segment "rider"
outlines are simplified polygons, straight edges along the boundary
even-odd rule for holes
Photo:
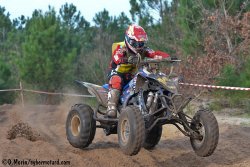
[[[145,46],[148,40],[147,34],[144,29],[140,26],[132,24],[127,29],[125,33],[125,41],[112,44],[112,59],[110,63],[109,83],[108,102],[107,116],[113,118],[117,118],[117,105],[119,101],[120,94],[123,87],[125,85],[133,78],[133,73],[136,69],[136,64],[139,60],[137,54],[139,53],[143,59],[145,57],[160,59],[169,57],[169,54],[159,51],[155,51]]]

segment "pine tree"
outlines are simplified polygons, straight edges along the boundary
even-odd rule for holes
[[[67,37],[66,29],[60,27],[61,23],[55,12],[53,8],[49,7],[49,11],[45,12],[45,14],[38,10],[34,11],[31,19],[27,21],[26,28],[26,34],[25,41],[23,44],[23,57],[20,61],[21,79],[27,83],[32,84],[35,88],[55,92],[61,90],[65,84],[73,80],[71,76],[73,72],[72,64],[76,56],[77,48],[69,47],[71,42],[69,37]]]

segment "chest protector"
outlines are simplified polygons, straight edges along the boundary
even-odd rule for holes
[[[117,65],[117,66],[115,70],[120,73],[134,73],[136,70],[136,65],[133,64],[124,63]],[[117,43],[113,43],[112,46],[112,54],[113,54],[115,50],[119,45],[121,49],[125,47],[126,47],[125,44],[125,42],[119,42]],[[129,56],[127,52],[126,51],[126,55],[124,56]]]

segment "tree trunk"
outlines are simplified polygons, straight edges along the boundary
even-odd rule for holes
[[[228,52],[231,53],[233,49],[233,46],[229,35],[227,30],[225,30],[225,32],[223,34],[227,42]],[[225,19],[227,21],[228,18],[227,13],[225,6],[225,0],[223,0],[221,1],[222,5],[221,3],[222,6]]]

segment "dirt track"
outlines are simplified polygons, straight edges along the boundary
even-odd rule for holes
[[[65,121],[69,107],[71,106],[27,106],[24,108],[17,106],[6,105],[0,107],[0,159],[27,159],[50,160],[70,161],[71,165],[75,167],[82,166],[155,166],[166,166],[170,167],[174,166],[183,167],[212,167],[216,166],[239,167],[250,167],[250,127],[242,127],[237,125],[225,123],[225,118],[219,120],[220,128],[220,138],[218,146],[213,155],[207,158],[203,158],[196,156],[192,149],[188,138],[184,136],[174,127],[170,125],[165,126],[163,134],[160,142],[153,151],[141,150],[138,155],[132,157],[124,155],[119,148],[116,135],[105,136],[102,130],[98,130],[94,140],[89,148],[82,150],[74,148],[67,142],[65,132]],[[23,137],[18,137],[12,140],[7,139],[8,133],[12,126],[19,122],[26,122],[35,132],[40,134],[36,141],[30,141]],[[5,166],[0,163],[0,167]]]

